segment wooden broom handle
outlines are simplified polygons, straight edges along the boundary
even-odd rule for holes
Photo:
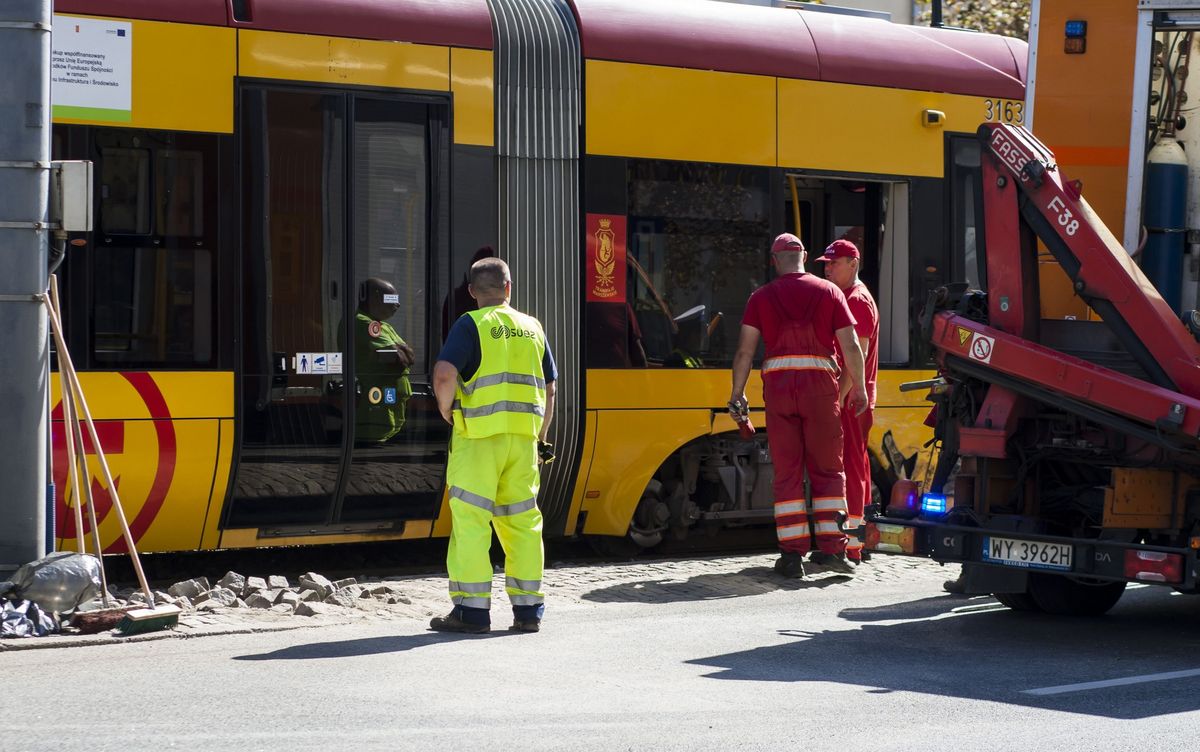
[[[65,505],[67,498],[67,491],[73,488],[75,495],[73,510],[76,528],[77,547],[80,554],[86,554],[83,529],[82,498],[82,489],[79,478],[79,467],[77,463],[75,438],[73,429],[74,413],[72,401],[69,396],[70,392],[65,380],[60,373],[60,390],[63,413],[63,426],[68,464],[70,471],[69,481],[71,485],[61,490]],[[56,275],[51,275],[49,285],[50,304],[56,312],[60,312],[57,280]],[[79,448],[81,456],[86,457],[82,444]],[[54,430],[51,425],[51,435]]]
[[[61,331],[61,324],[49,300],[44,298],[50,321],[51,327],[58,349],[60,374],[68,379],[81,412],[86,422],[89,434],[94,446],[104,478],[120,523],[139,582],[147,599],[147,606],[153,608],[155,604],[153,594],[149,587],[136,550],[135,544],[118,495],[117,488],[105,458],[93,420]]]
[[[79,416],[74,407],[73,390],[69,381],[60,369],[60,389],[62,400],[68,452],[75,492],[77,535],[81,554],[85,552],[84,537],[81,521],[81,500],[85,500],[91,531],[92,542],[99,565],[101,585],[101,598],[104,609],[110,607],[107,577],[103,561],[103,551],[87,465],[85,448]],[[50,301],[61,323],[61,309],[59,304],[56,274],[50,276]]]

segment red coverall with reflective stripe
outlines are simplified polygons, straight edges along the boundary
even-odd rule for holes
[[[851,312],[854,317],[856,338],[870,340],[864,354],[866,388],[868,396],[868,408],[857,416],[843,405],[841,416],[843,435],[843,462],[846,481],[847,517],[845,528],[849,531],[862,526],[865,507],[871,497],[870,463],[867,443],[873,422],[873,409],[875,405],[878,356],[879,317],[876,305],[865,285],[858,281],[844,292]],[[846,545],[847,559],[861,560],[862,542],[852,535]],[[838,363],[844,368],[844,358],[838,345]]]
[[[774,513],[780,550],[806,555],[812,547],[814,535],[817,549],[830,554],[843,554],[847,539],[838,526],[838,516],[846,513],[845,478],[842,469],[842,431],[838,401],[838,371],[831,348],[818,337],[813,326],[813,315],[823,299],[814,293],[808,301],[792,301],[790,306],[778,298],[783,287],[776,285],[763,290],[770,307],[779,313],[779,321],[766,345],[762,372],[767,430],[774,471]],[[807,508],[804,483],[805,470],[811,483],[812,509]],[[791,317],[785,312],[799,308],[804,314]]]

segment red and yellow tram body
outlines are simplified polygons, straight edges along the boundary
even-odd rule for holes
[[[442,487],[447,438],[433,407],[427,377],[449,321],[465,308],[463,274],[485,246],[498,247],[514,266],[517,304],[545,320],[560,366],[559,461],[549,468],[542,499],[551,535],[634,536],[644,546],[700,523],[751,524],[769,512],[769,460],[761,445],[737,446],[724,407],[741,306],[752,288],[767,281],[769,238],[784,230],[799,232],[811,249],[848,236],[867,251],[863,277],[879,299],[882,324],[876,446],[886,430],[909,456],[928,438],[921,394],[900,394],[898,383],[924,376],[927,354],[915,333],[926,290],[954,279],[977,281],[982,253],[974,197],[964,192],[979,164],[972,133],[984,119],[1021,120],[1026,45],[1016,40],[820,13],[684,0],[543,0],[529,18],[513,11],[510,0],[160,0],[55,0],[55,55],[94,48],[118,61],[90,75],[112,79],[114,107],[87,106],[53,97],[55,157],[95,160],[97,230],[76,240],[61,274],[68,341],[141,548],[165,551],[434,537],[448,534]],[[393,384],[354,342],[368,278],[386,278],[396,289],[393,325],[417,352],[400,432],[369,441],[362,410],[396,409]],[[57,385],[54,432],[61,547],[75,544]],[[105,489],[97,488],[102,541],[114,552],[122,545]],[[761,385],[751,382],[750,400],[761,407]]]

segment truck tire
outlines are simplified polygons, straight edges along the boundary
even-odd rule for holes
[[[1098,616],[1107,612],[1118,602],[1126,587],[1126,582],[1114,582],[1036,573],[1030,573],[1028,595],[1040,609],[1050,614],[1080,616]]]
[[[993,593],[992,596],[1001,604],[1014,611],[1033,612],[1041,611],[1041,609],[1027,591],[1023,593]]]

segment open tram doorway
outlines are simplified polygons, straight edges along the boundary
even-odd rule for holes
[[[433,519],[441,503],[449,433],[437,410],[430,383],[440,321],[430,313],[431,290],[445,285],[441,249],[448,234],[446,176],[448,108],[444,100],[297,87],[244,85],[239,96],[242,189],[241,346],[238,373],[238,459],[223,528],[258,528],[260,537],[401,531],[405,519]]]
[[[909,183],[821,177],[788,173],[784,177],[785,212],[784,221],[785,230],[799,236],[808,252],[806,271],[824,277],[823,263],[817,260],[832,241],[843,239],[853,242],[861,251],[859,277],[876,299],[880,315],[879,364],[907,365],[910,359],[910,286],[908,242]]]

